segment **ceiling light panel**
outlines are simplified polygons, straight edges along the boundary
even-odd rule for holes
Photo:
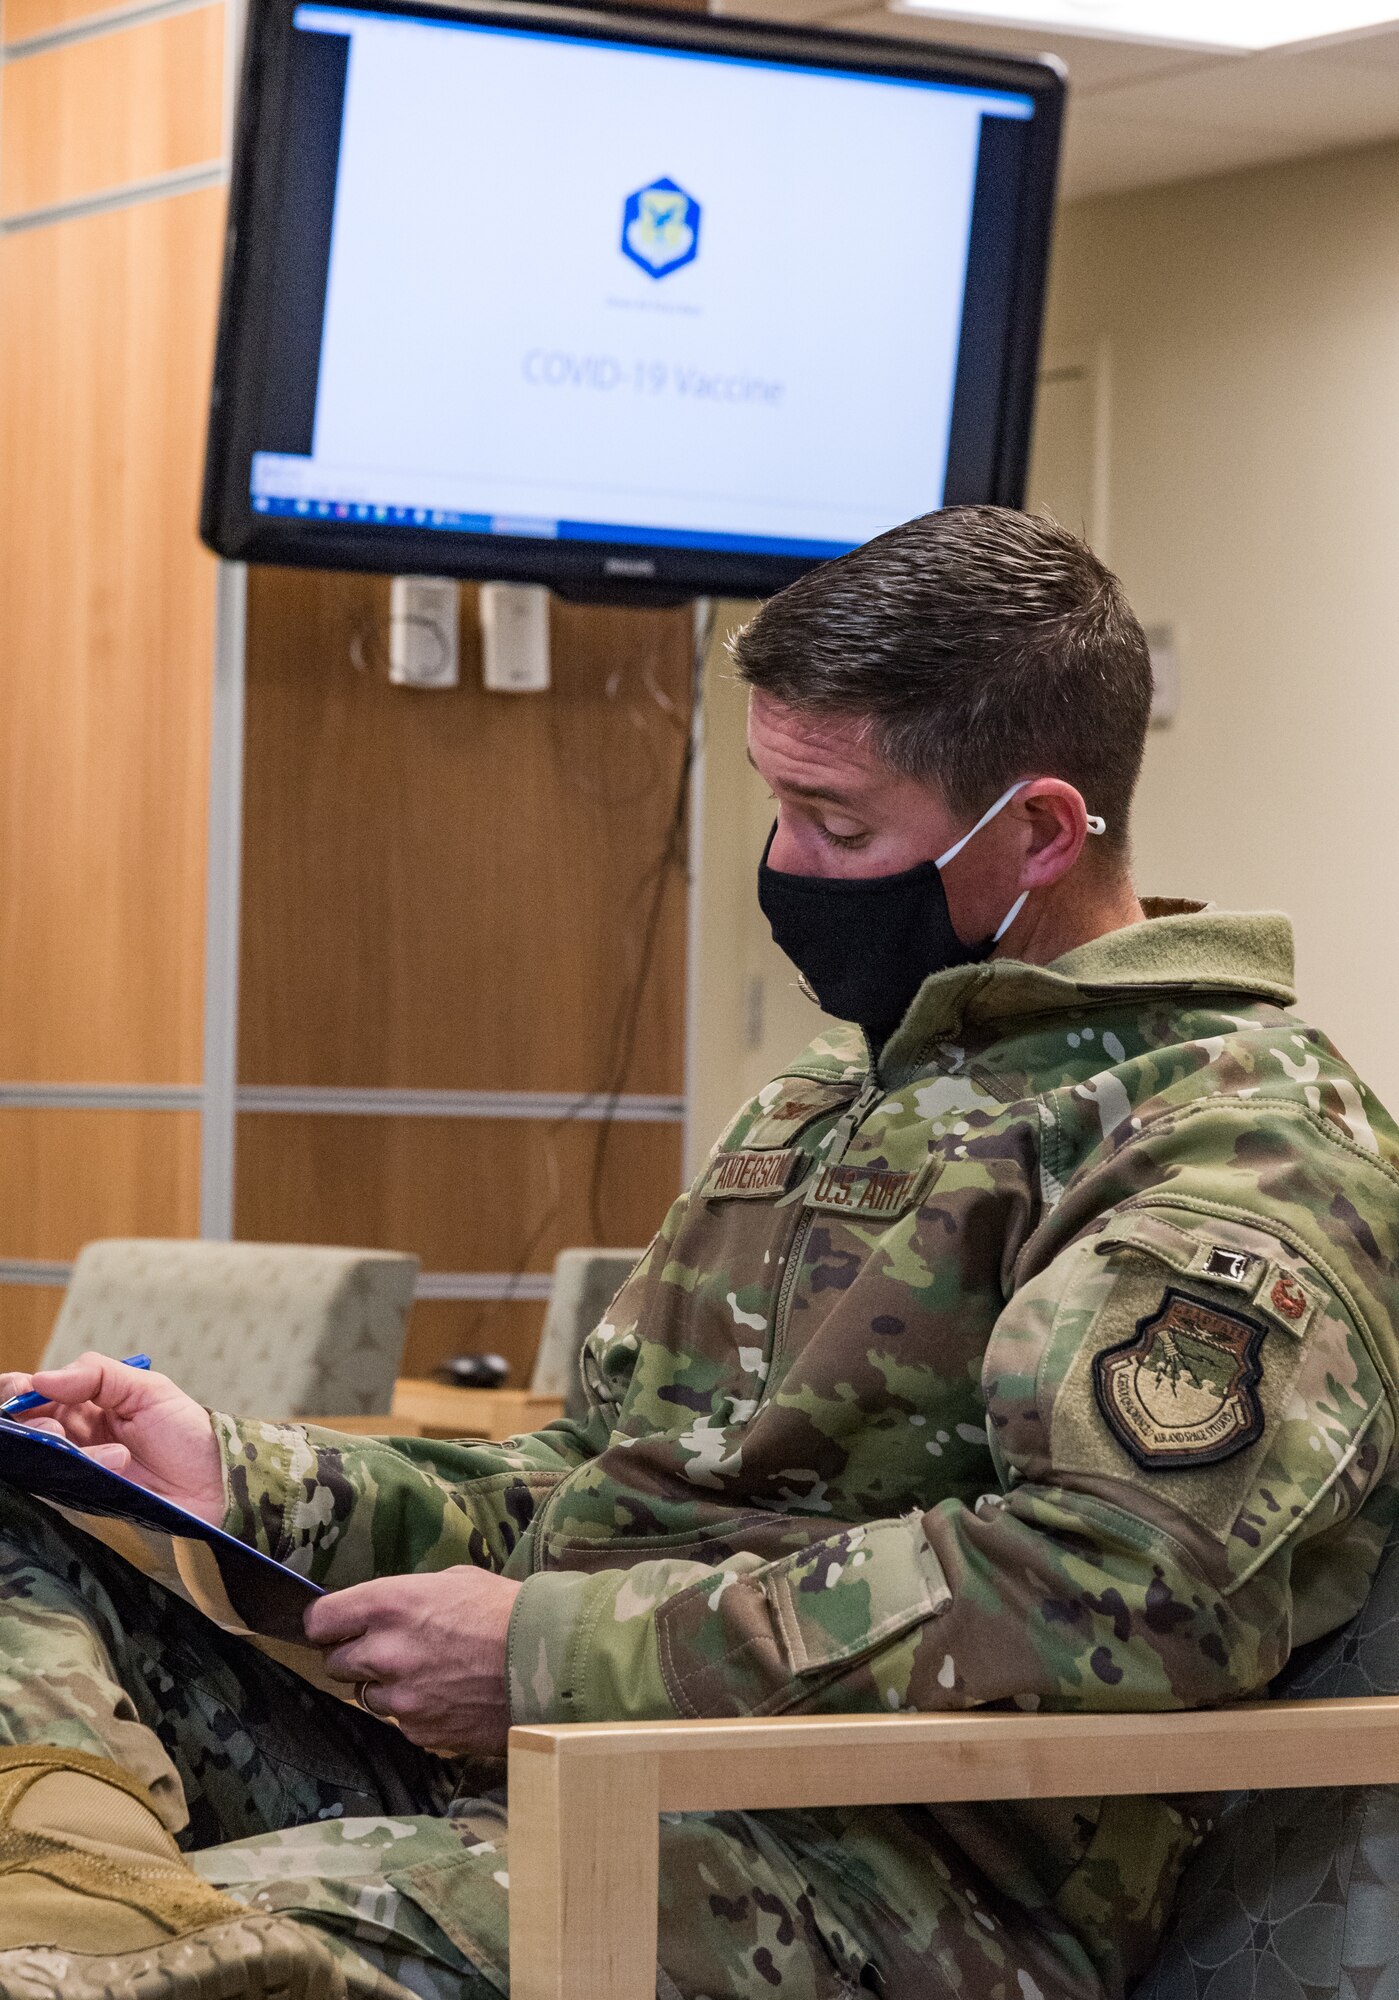
[[[895,0],[900,10],[1001,26],[1207,50],[1243,53],[1341,37],[1393,24],[1399,19],[1394,0],[1378,5],[1357,0]]]

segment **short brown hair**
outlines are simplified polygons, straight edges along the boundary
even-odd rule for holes
[[[937,786],[956,812],[976,813],[1019,777],[1051,774],[1072,783],[1107,824],[1106,845],[1123,853],[1150,713],[1152,676],[1146,639],[1117,579],[1081,540],[1049,519],[995,506],[951,507],[910,521],[808,574],[765,604],[731,644],[741,679],[791,708],[869,718],[877,751],[893,768]]]

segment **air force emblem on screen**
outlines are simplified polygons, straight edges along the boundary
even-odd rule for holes
[[[623,253],[655,279],[660,279],[696,259],[701,215],[700,205],[673,180],[662,177],[629,196],[624,207],[621,246]]]

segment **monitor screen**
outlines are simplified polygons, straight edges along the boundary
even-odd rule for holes
[[[768,590],[908,518],[954,500],[1021,498],[1062,85],[1052,69],[857,38],[699,20],[509,4],[466,11],[261,0],[251,29],[207,478],[205,536],[223,553],[256,559],[546,581],[585,594]]]

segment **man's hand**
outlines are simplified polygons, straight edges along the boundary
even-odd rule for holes
[[[327,1595],[309,1606],[305,1618],[306,1638],[326,1651],[325,1667],[334,1679],[367,1684],[366,1701],[371,1711],[397,1723],[409,1739],[423,1747],[456,1754],[503,1755],[510,1723],[506,1665],[506,1642],[511,1610],[521,1584],[471,1566],[457,1566],[438,1572],[380,1578]]]
[[[52,1406],[24,1419],[30,1427],[66,1437],[98,1462],[217,1526],[223,1519],[225,1508],[220,1456],[208,1412],[165,1375],[129,1368],[116,1360],[89,1351],[71,1364],[32,1375],[0,1374],[0,1401],[33,1389],[51,1399]]]

